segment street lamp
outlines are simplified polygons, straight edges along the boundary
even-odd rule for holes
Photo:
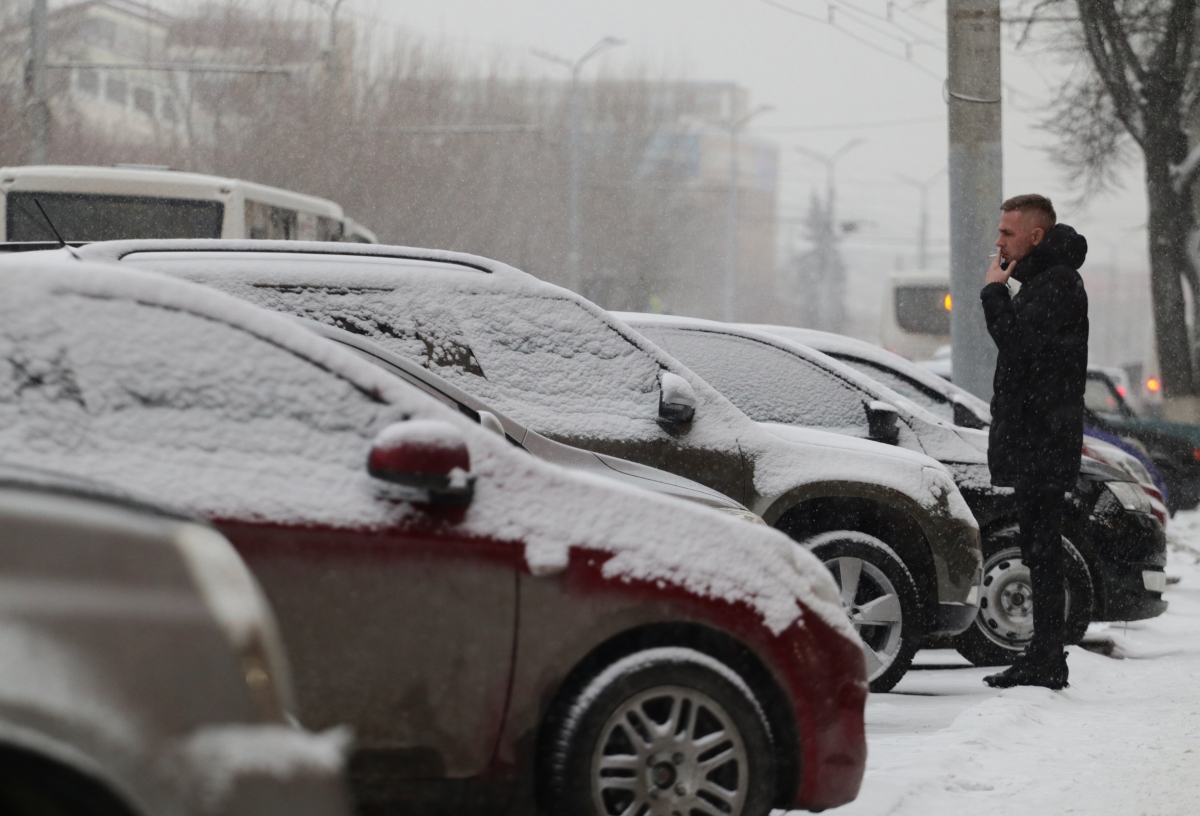
[[[328,42],[323,54],[326,66],[327,77],[334,80],[339,72],[336,65],[336,18],[340,5],[346,0],[306,0],[311,4],[327,10],[329,14],[328,35]]]
[[[764,104],[753,109],[739,118],[717,124],[729,132],[730,142],[730,184],[726,217],[726,242],[724,288],[724,320],[731,321],[735,319],[738,295],[737,280],[739,261],[739,247],[738,236],[740,171],[738,157],[738,136],[741,130],[754,118],[761,114],[774,110],[774,105]]]
[[[835,195],[835,169],[837,161],[848,152],[864,143],[865,139],[857,138],[849,141],[831,154],[823,154],[798,145],[794,150],[808,157],[825,165],[827,177],[827,198],[826,196],[828,218],[831,225],[835,223],[834,205]]]
[[[918,265],[920,270],[926,270],[928,260],[927,251],[929,211],[928,206],[928,195],[930,186],[946,172],[946,168],[942,168],[923,181],[914,179],[898,173],[897,178],[907,184],[917,187],[920,193],[920,214],[918,244]]]
[[[573,291],[581,292],[582,286],[580,270],[580,162],[580,142],[582,109],[577,85],[581,70],[587,62],[607,49],[625,44],[623,40],[608,35],[600,40],[574,61],[535,48],[531,52],[534,56],[569,69],[571,73],[571,110],[569,146],[569,238],[568,285]]]

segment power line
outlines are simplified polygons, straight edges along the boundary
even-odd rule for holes
[[[807,132],[898,127],[921,124],[940,123],[945,122],[945,116],[937,116],[891,120],[882,120],[862,122],[840,123],[792,126],[759,127],[758,132]]]
[[[760,2],[777,9],[809,21],[827,25],[839,31],[846,36],[888,57],[902,61],[924,74],[938,81],[943,81],[943,77],[913,61],[911,57],[911,41],[906,40],[888,35],[884,35],[904,45],[906,50],[906,56],[901,56],[894,53],[838,24],[832,12],[834,7],[831,3],[831,13],[828,18],[818,17],[788,6],[774,0],[758,0]]]

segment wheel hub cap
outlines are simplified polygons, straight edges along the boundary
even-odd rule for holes
[[[592,762],[593,800],[598,813],[612,816],[740,816],[745,803],[749,769],[747,752],[740,734],[727,712],[709,696],[692,689],[676,686],[663,686],[637,694],[616,709],[604,726]]]

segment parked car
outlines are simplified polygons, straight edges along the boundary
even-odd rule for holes
[[[315,321],[297,318],[297,322],[312,331],[344,346],[364,359],[377,365],[504,438],[517,447],[539,458],[567,468],[595,474],[647,490],[695,502],[755,524],[766,525],[760,517],[726,495],[679,475],[624,459],[593,452],[554,441],[522,425],[488,404],[482,402],[430,370],[392,352],[366,337]]]
[[[929,411],[945,422],[964,427],[982,429],[990,426],[991,416],[988,404],[959,386],[898,355],[865,341],[829,332],[784,326],[748,324],[747,328],[762,331],[822,352],[861,374],[884,385]],[[1169,492],[1160,472],[1146,453],[1105,431],[1091,427],[1085,438],[1085,454],[1123,470],[1145,489],[1155,505],[1155,514],[1165,526]]]
[[[348,772],[361,812],[528,812],[617,814],[665,801],[678,811],[762,816],[774,807],[823,809],[855,798],[866,761],[862,714],[867,688],[862,648],[822,564],[777,532],[709,509],[540,462],[390,374],[287,320],[218,292],[156,274],[31,253],[0,262],[0,457],[61,467],[155,495],[214,521],[249,565],[274,610],[295,677],[295,718],[313,730],[349,724],[356,735]]]
[[[980,610],[974,625],[954,641],[961,654],[981,666],[1009,662],[1032,639],[1032,599],[1027,566],[1022,563],[1017,541],[1016,510],[1011,489],[992,487],[986,458],[987,432],[952,425],[880,383],[813,349],[755,329],[695,319],[630,313],[619,316],[707,380],[750,416],[788,434],[793,426],[821,427],[852,435],[866,436],[931,455],[950,469],[982,529],[984,557]],[[1068,625],[1071,639],[1081,638],[1091,620],[1131,620],[1155,616],[1165,611],[1165,538],[1146,493],[1123,472],[1083,458],[1078,482],[1069,502],[1064,535],[1070,556]]]
[[[210,285],[274,310],[319,321],[366,337],[427,369],[552,441],[675,473],[733,498],[819,556],[840,577],[844,608],[862,634],[872,690],[888,690],[902,677],[925,637],[962,632],[976,616],[980,558],[976,524],[945,468],[922,454],[828,433],[798,431],[787,440],[763,430],[688,369],[586,299],[497,262],[465,254],[395,247],[338,247],[336,252],[321,244],[138,241],[91,245],[79,252],[86,257],[170,273]]]
[[[0,812],[8,816],[156,816],[160,814],[244,816],[339,816],[350,813],[341,775],[346,733],[307,734],[289,725],[284,716],[293,694],[275,623],[252,577],[226,539],[194,518],[87,481],[24,467],[0,464]],[[37,439],[32,439],[28,459],[37,459]]]
[[[1162,420],[1142,418],[1131,408],[1110,377],[1102,371],[1089,368],[1085,390],[1085,424],[1088,429],[1106,432],[1143,448],[1163,475],[1168,491],[1168,506],[1172,514],[1178,509],[1192,509],[1200,504],[1200,427]]]

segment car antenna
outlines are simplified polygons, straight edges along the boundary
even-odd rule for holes
[[[32,201],[38,209],[49,226],[51,231],[59,242],[61,248],[65,249],[74,257],[78,260],[79,257],[67,243],[63,238],[42,206],[37,198],[33,196]]]

